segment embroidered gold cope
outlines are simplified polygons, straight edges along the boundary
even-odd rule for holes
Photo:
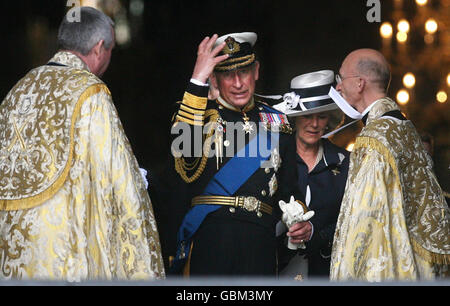
[[[389,111],[398,109],[397,105],[389,97],[378,101],[369,112],[367,124],[358,136],[350,160],[350,166],[346,188],[336,228],[333,247],[330,276],[332,280],[362,280],[367,281],[432,279],[447,273],[450,262],[450,235],[449,210],[432,169],[432,163],[421,142],[418,133],[410,121],[403,121],[382,115]]]
[[[106,85],[90,72],[82,60],[70,52],[58,52],[50,61],[64,66],[45,65],[32,70],[14,86],[0,106],[0,279],[52,279],[72,281],[91,279],[149,279],[165,277],[158,234],[151,203],[137,164]]]

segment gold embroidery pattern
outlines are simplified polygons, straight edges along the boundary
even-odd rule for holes
[[[233,37],[230,36],[225,40],[226,44],[223,50],[223,53],[228,54],[236,53],[240,51],[240,47],[239,43],[236,42]]]
[[[379,130],[384,131],[385,138],[380,139],[381,144],[390,151],[393,157],[389,160],[394,160],[399,163],[394,165],[400,175],[399,179],[404,187],[403,194],[407,204],[404,208],[408,229],[414,240],[415,251],[419,253],[432,262],[443,264],[450,264],[450,214],[441,190],[432,168],[432,162],[419,140],[420,138],[411,122],[407,121],[402,124],[395,124],[393,119],[384,118],[371,125],[371,129],[366,129],[361,136],[372,138],[379,134]],[[379,114],[397,108],[395,102],[389,99],[381,101],[375,109]],[[384,156],[388,156],[388,152],[384,152]],[[372,116],[377,116],[376,111]]]
[[[5,210],[29,208],[38,205],[53,195],[62,185],[68,172],[73,149],[73,124],[79,112],[81,105],[86,98],[96,92],[102,90],[109,92],[99,79],[86,71],[56,67],[43,66],[33,70],[24,77],[9,93],[0,108],[0,137],[1,141],[0,146],[0,209]],[[56,90],[49,90],[55,79],[58,84]]]
[[[356,279],[372,281],[395,280],[433,279],[436,265],[448,265],[450,261],[450,240],[449,211],[431,167],[431,163],[411,122],[398,120],[387,117],[379,118],[382,114],[398,108],[392,100],[384,99],[375,105],[369,114],[366,126],[357,138],[351,157],[348,181],[336,227],[331,266],[331,280]]]
[[[227,60],[217,65],[213,68],[217,71],[227,71],[239,68],[250,64],[255,61],[255,56],[256,55],[252,54],[250,55],[238,58]],[[235,62],[242,61],[243,59],[243,62],[235,63],[237,64],[229,65]]]
[[[89,279],[150,279],[165,277],[157,228],[151,203],[139,170],[138,165],[125,134],[107,88],[101,84],[96,84],[85,89],[79,99],[75,111],[77,120],[69,116],[63,117],[71,124],[70,137],[73,156],[67,161],[69,165],[66,177],[61,187],[56,188],[55,194],[40,205],[22,210],[0,210],[0,279],[54,279],[70,281],[79,281]],[[53,126],[61,127],[47,134],[54,136],[52,144],[57,145],[55,132],[64,132],[64,121],[55,121]],[[27,150],[29,147],[26,139],[30,138],[26,131],[34,131],[27,126],[21,131]],[[12,148],[19,150],[23,149],[18,139]],[[9,129],[8,135],[12,140],[15,136],[15,129]],[[64,97],[62,88],[56,88],[55,94]],[[68,111],[67,105],[57,105],[61,111]],[[31,110],[37,108],[28,103],[23,103],[25,110],[29,104]],[[19,132],[23,123],[16,119]],[[54,123],[38,127],[42,130]],[[81,74],[81,78],[86,76],[92,79],[92,75]],[[33,145],[39,146],[42,142],[37,142]],[[52,119],[61,118],[53,115]],[[51,71],[56,68],[48,67]]]

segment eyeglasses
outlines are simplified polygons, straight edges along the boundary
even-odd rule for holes
[[[337,84],[339,84],[344,80],[348,78],[351,78],[360,77],[359,75],[344,77],[342,77],[338,72],[335,76],[335,81],[336,79]]]

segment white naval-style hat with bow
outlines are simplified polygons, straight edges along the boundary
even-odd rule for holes
[[[329,96],[330,89],[333,85],[335,79],[333,70],[323,70],[299,75],[292,79],[290,86],[291,91],[283,95],[283,102],[275,105],[273,107],[291,117],[318,113],[328,111],[335,110],[339,108]]]

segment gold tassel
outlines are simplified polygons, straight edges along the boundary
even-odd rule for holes
[[[441,254],[432,252],[422,247],[416,240],[412,239],[411,238],[412,245],[414,252],[427,261],[431,263],[439,264],[444,265],[450,265],[450,254]]]

